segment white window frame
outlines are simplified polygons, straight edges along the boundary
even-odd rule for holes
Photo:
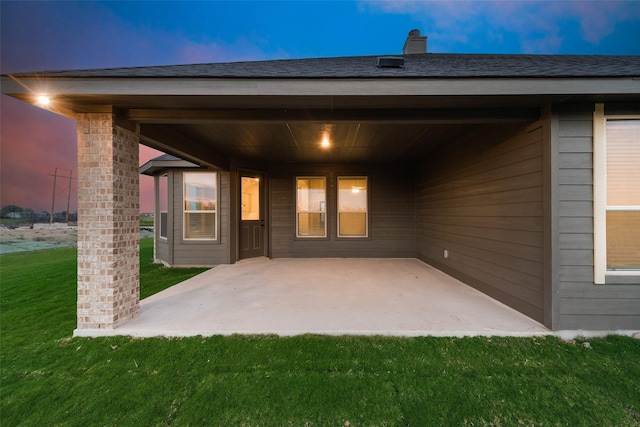
[[[165,173],[158,176],[158,185],[157,183],[158,193],[157,197],[158,203],[158,235],[160,239],[164,240],[168,239],[170,225],[169,222],[170,215],[169,214],[170,204],[169,177],[167,173]],[[161,206],[162,188],[161,181],[164,179],[166,182],[165,195],[167,202],[166,211],[163,211]],[[162,235],[162,213],[166,214],[166,235]]]
[[[370,196],[369,181],[367,176],[337,176],[336,188],[338,193],[337,198],[337,228],[336,232],[338,238],[343,239],[365,239],[369,237],[369,204]],[[352,235],[341,235],[340,232],[340,189],[340,179],[348,179],[361,180],[366,183],[366,187],[365,220],[365,234],[356,236]]]
[[[640,276],[640,270],[613,270],[607,269],[607,251],[606,216],[608,210],[633,210],[640,209],[640,206],[607,206],[607,155],[606,128],[608,120],[640,119],[640,115],[604,115],[604,104],[598,102],[595,106],[593,118],[593,144],[594,148],[593,159],[594,193],[594,284],[606,284],[606,276]]]
[[[328,193],[327,182],[327,176],[296,176],[295,181],[295,198],[296,202],[295,207],[295,228],[296,238],[303,239],[327,239],[328,234],[327,229],[327,197]],[[324,211],[319,206],[319,210],[315,211],[306,211],[303,213],[317,213],[325,215],[324,220],[324,234],[321,236],[317,236],[299,235],[299,214],[301,213],[298,209],[298,179],[322,179],[324,182],[324,190],[325,194],[324,201]]]
[[[194,242],[200,241],[205,242],[214,242],[218,240],[219,233],[218,226],[219,187],[218,177],[218,173],[214,171],[199,172],[185,171],[182,175],[182,185],[183,191],[181,203],[182,205],[183,241]],[[187,185],[186,176],[190,174],[212,174],[215,187],[214,191],[215,197],[215,210],[189,210],[185,209],[186,183]],[[189,213],[199,213],[210,214],[214,216],[214,238],[206,237],[208,238],[198,237],[187,237],[187,227],[186,214]]]

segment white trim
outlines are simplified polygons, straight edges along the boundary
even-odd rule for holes
[[[617,270],[607,268],[607,248],[606,217],[607,211],[639,211],[640,207],[635,205],[623,206],[615,205],[607,206],[607,184],[606,180],[607,174],[607,153],[606,129],[608,120],[615,120],[638,119],[639,115],[616,115],[604,116],[604,104],[596,103],[593,118],[593,153],[594,215],[594,284],[606,284],[606,276],[640,276],[640,270],[631,269],[627,270],[623,269]]]
[[[160,222],[159,227],[159,233],[158,238],[162,240],[168,240],[168,233],[169,226],[168,221],[169,215],[168,211],[160,211],[160,215],[159,218]],[[165,230],[167,234],[167,235],[163,236],[162,233],[162,215],[163,213],[167,215],[167,230]]]
[[[638,276],[639,272],[638,270],[630,269],[620,269],[616,270],[607,270],[606,275],[609,276]]]
[[[627,206],[607,206],[606,209],[608,211],[640,211],[640,205],[631,205]]]
[[[157,193],[156,195],[158,203],[158,209],[156,213],[158,224],[158,235],[159,239],[164,240],[168,240],[169,232],[169,218],[170,220],[169,209],[170,200],[169,191],[169,177],[167,173],[165,173],[160,175],[156,176],[157,182]],[[165,180],[165,188],[166,194],[164,194],[164,197],[166,197],[166,210],[163,212],[161,204],[162,206],[161,200],[163,195],[161,194],[162,188],[161,184],[163,179]],[[165,231],[166,235],[162,236],[162,214],[166,212],[166,229]]]
[[[594,196],[594,279],[594,284],[605,284],[606,269],[606,155],[606,119],[604,115],[604,104],[599,103],[595,105],[595,110],[593,116],[593,174]]]

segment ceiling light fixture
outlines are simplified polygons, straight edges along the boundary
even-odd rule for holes
[[[321,128],[321,134],[322,140],[321,138],[320,146],[325,149],[329,148],[332,144],[331,139],[333,125],[327,124],[323,124]]]
[[[50,105],[51,101],[48,95],[39,95],[37,98],[37,104],[42,107],[47,107]]]

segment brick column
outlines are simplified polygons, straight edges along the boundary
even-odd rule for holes
[[[118,126],[112,113],[78,114],[78,272],[77,329],[113,329],[137,316],[139,309],[139,127],[134,132]]]

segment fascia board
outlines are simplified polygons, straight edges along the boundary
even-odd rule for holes
[[[172,160],[168,161],[156,160],[150,160],[139,168],[139,173],[147,175],[155,175],[158,173],[167,169],[177,169],[198,168],[202,168],[198,165],[184,160]]]
[[[321,96],[325,95],[366,96],[487,96],[514,95],[599,95],[640,94],[640,78],[625,77],[587,78],[445,78],[381,79],[280,79],[184,78],[23,78],[18,79],[2,76],[2,93],[22,98],[40,93],[57,94],[72,97],[76,95],[113,95],[117,96],[154,95],[190,95],[207,96],[226,95],[249,96],[281,96],[294,95]]]

